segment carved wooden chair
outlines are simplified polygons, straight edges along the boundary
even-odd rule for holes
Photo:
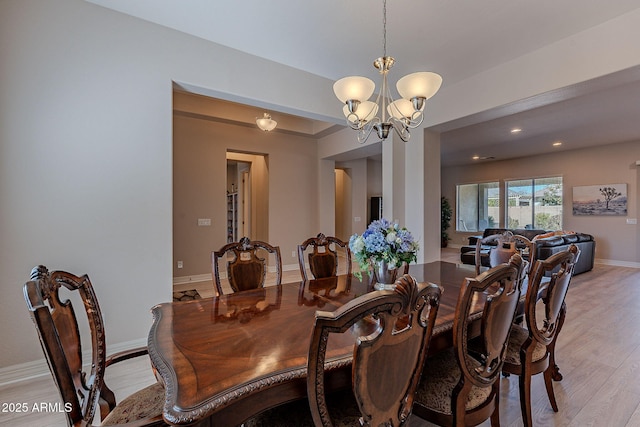
[[[508,262],[512,255],[517,252],[516,244],[513,233],[509,230],[501,234],[494,234],[477,240],[475,252],[475,263],[476,275],[479,275],[483,269],[482,267],[494,267],[500,264]]]
[[[118,362],[147,354],[146,347],[118,353],[107,358],[105,335],[103,320],[96,296],[88,276],[79,277],[63,271],[49,272],[45,266],[38,266],[31,271],[31,280],[24,285],[24,295],[28,309],[36,327],[48,364],[65,406],[69,426],[86,426],[92,423],[96,410],[99,405],[102,425],[116,425],[130,423],[126,425],[164,425],[162,414],[165,393],[161,384],[157,383],[141,390],[128,397],[117,405],[114,393],[105,383],[104,376],[106,367]],[[72,302],[66,298],[80,299],[85,311],[91,337],[91,364],[83,364],[80,328]]]
[[[219,295],[223,295],[222,287],[220,278],[219,265],[220,260],[227,260],[227,276],[233,292],[260,288],[264,287],[267,269],[267,260],[259,256],[263,253],[273,254],[275,258],[276,276],[275,284],[280,286],[282,277],[282,264],[280,248],[261,241],[251,241],[248,237],[244,237],[238,242],[230,243],[224,246],[218,251],[212,252],[212,257],[213,275],[217,293]]]
[[[453,349],[442,351],[427,360],[426,366],[415,396],[414,415],[442,426],[465,426],[476,425],[490,418],[492,427],[499,427],[500,374],[507,348],[508,337],[520,296],[521,276],[524,267],[520,254],[514,254],[508,264],[502,264],[489,270],[474,278],[467,278],[461,286],[453,327]],[[478,337],[469,340],[471,306],[485,299],[484,308],[481,315],[481,325]]]
[[[335,237],[325,235],[321,233],[315,237],[307,239],[300,245],[298,245],[298,261],[302,279],[306,281],[308,278],[306,267],[305,253],[310,246],[311,251],[307,254],[309,268],[314,279],[326,278],[337,275],[339,262],[339,256],[337,251],[337,247],[342,248],[345,255],[346,274],[351,274],[352,268],[351,252],[347,243]]]
[[[558,381],[562,379],[555,361],[555,347],[558,335],[563,325],[566,313],[565,297],[567,293],[575,264],[579,256],[580,252],[576,245],[571,245],[568,250],[557,253],[544,260],[538,260],[533,271],[532,278],[529,282],[525,302],[525,313],[526,327],[515,324],[511,327],[511,332],[506,360],[503,368],[503,372],[519,375],[520,401],[524,426],[532,426],[531,397],[531,376],[543,373],[548,398],[554,411],[558,412],[552,381]],[[541,283],[547,286],[543,296],[539,299]],[[542,281],[549,272],[553,272],[548,282]],[[536,311],[539,304],[544,304],[544,310]]]
[[[525,236],[514,234],[513,239],[516,244],[516,248],[520,254],[524,259],[528,261],[528,265],[526,269],[525,268],[525,272],[529,277],[532,271],[535,264],[536,256],[536,243]]]
[[[312,426],[404,426],[412,411],[413,397],[425,360],[440,300],[441,289],[435,284],[417,284],[411,276],[405,275],[397,281],[395,290],[373,291],[353,300],[333,312],[317,311],[312,333],[308,359],[307,391],[308,399],[280,406],[262,413],[246,422],[244,427],[291,426],[299,427]],[[352,389],[325,396],[325,370],[339,367],[343,361],[332,361],[327,355],[327,345],[331,334],[351,333],[352,329],[359,332],[354,347],[352,367]]]

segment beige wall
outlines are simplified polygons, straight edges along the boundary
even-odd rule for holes
[[[468,235],[477,233],[455,233],[455,217],[456,185],[465,183],[497,181],[512,179],[554,176],[562,176],[564,189],[563,218],[564,229],[593,234],[596,239],[596,256],[600,261],[635,265],[640,266],[640,241],[638,225],[626,224],[627,219],[638,218],[640,197],[638,183],[639,167],[634,163],[640,159],[640,141],[629,142],[573,151],[561,151],[553,155],[537,156],[507,161],[490,162],[473,166],[442,168],[442,192],[452,203],[454,210],[451,233],[452,244],[457,245],[466,244]],[[628,215],[615,217],[595,216],[573,216],[572,211],[572,190],[574,186],[609,184],[626,182],[628,195]]]

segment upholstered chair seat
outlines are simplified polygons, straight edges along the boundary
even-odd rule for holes
[[[162,413],[165,393],[164,387],[160,383],[156,383],[136,392],[123,400],[108,414],[101,424],[106,425],[115,425],[128,423],[142,419],[155,417],[158,414]]]
[[[520,356],[520,351],[523,344],[529,336],[528,330],[524,327],[520,325],[514,324],[511,328],[510,337],[507,350],[507,354],[505,358],[505,362],[514,365],[521,365]],[[533,352],[532,363],[541,360],[546,356],[547,347],[540,343],[536,343]]]
[[[452,415],[451,400],[453,390],[460,380],[462,374],[456,361],[453,349],[447,349],[428,359],[428,362],[423,372],[423,376],[416,391],[416,400],[430,410],[446,415]],[[490,398],[492,386],[483,387],[472,386],[465,405],[466,410],[470,411],[482,405]],[[478,362],[477,367],[481,366]]]

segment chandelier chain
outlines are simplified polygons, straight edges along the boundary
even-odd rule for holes
[[[387,56],[386,35],[387,31],[386,30],[387,19],[386,18],[387,14],[386,9],[386,0],[383,0],[383,57]]]

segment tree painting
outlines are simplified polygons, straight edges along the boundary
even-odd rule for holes
[[[599,188],[600,193],[602,194],[605,199],[606,205],[606,209],[609,210],[609,202],[617,197],[622,196],[622,193],[617,191],[615,188],[611,187],[602,187],[604,188]]]
[[[608,184],[606,185],[599,185],[573,187],[573,215],[605,215],[607,216],[627,215],[627,184]]]

